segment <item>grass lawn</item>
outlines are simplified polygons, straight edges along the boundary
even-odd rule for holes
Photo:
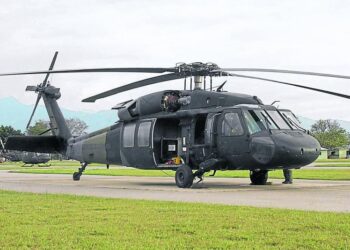
[[[185,203],[100,198],[62,195],[19,193],[14,192],[0,191],[0,223],[1,227],[0,240],[0,248],[5,249],[78,249],[177,249],[181,248],[194,249],[338,249],[347,249],[350,244],[350,214],[341,213],[310,212],[290,210]]]
[[[350,167],[350,163],[344,163],[346,162],[342,163],[319,163],[315,162],[317,163],[313,164],[313,166],[318,167],[348,167],[348,168]]]
[[[349,163],[350,165],[350,159],[318,159],[320,160],[316,160],[315,163],[339,163],[343,162],[341,163]]]

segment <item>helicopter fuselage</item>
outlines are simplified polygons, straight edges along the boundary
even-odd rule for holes
[[[158,92],[147,95],[118,107],[119,120],[114,126],[80,137],[68,140],[67,157],[89,163],[93,162],[109,164],[115,164],[145,169],[175,169],[180,165],[185,164],[194,169],[206,167],[212,170],[225,169],[229,170],[240,169],[246,169],[250,170],[259,169],[298,168],[310,164],[320,155],[320,144],[294,121],[273,106],[264,105],[257,97],[226,92],[209,92],[200,90],[188,91],[171,91]]]

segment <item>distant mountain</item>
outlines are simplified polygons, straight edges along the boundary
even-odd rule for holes
[[[30,113],[31,113],[34,105],[29,105],[23,104],[18,101],[12,97],[8,97],[0,99],[0,125],[8,125],[12,126],[17,129],[25,130],[25,127],[28,121]],[[93,112],[73,111],[66,109],[62,109],[63,114],[67,118],[78,118],[86,122],[88,126],[88,131],[91,132],[111,125],[117,121],[117,112],[113,110],[109,110],[97,112]],[[40,119],[49,120],[44,106],[39,106],[36,113],[34,117],[34,121]],[[300,121],[301,121],[304,128],[310,129],[312,124],[313,124],[317,121],[309,118],[299,116]],[[337,120],[343,128],[350,132],[350,121]]]
[[[8,125],[12,126],[17,129],[24,131],[30,115],[33,109],[33,105],[28,105],[21,103],[13,97],[8,97],[0,99],[0,125]],[[88,133],[111,125],[116,122],[118,118],[116,110],[110,110],[95,112],[73,111],[66,109],[62,108],[62,111],[66,119],[67,118],[78,118],[82,120],[87,123],[88,127]],[[36,111],[33,121],[41,119],[48,120],[48,116],[45,108],[43,105],[39,105]]]

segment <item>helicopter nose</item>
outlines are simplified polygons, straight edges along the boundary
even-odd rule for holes
[[[309,164],[315,161],[319,157],[320,153],[320,145],[318,141],[313,137],[309,135],[299,131],[289,131],[283,132],[279,131],[281,132],[271,135],[271,137],[275,144],[275,151],[274,156],[272,160],[272,165],[278,166],[289,167],[301,167]]]

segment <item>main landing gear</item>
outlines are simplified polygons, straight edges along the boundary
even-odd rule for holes
[[[74,172],[73,175],[73,180],[75,181],[79,181],[81,176],[85,170],[86,166],[87,168],[88,163],[81,163],[81,169],[80,167],[78,172]]]
[[[178,167],[176,171],[175,177],[176,185],[180,188],[189,188],[192,186],[194,178],[194,176],[190,167],[186,165],[181,165],[183,166]]]
[[[268,178],[268,170],[251,170],[250,172],[250,176],[251,184],[254,185],[266,185]]]

